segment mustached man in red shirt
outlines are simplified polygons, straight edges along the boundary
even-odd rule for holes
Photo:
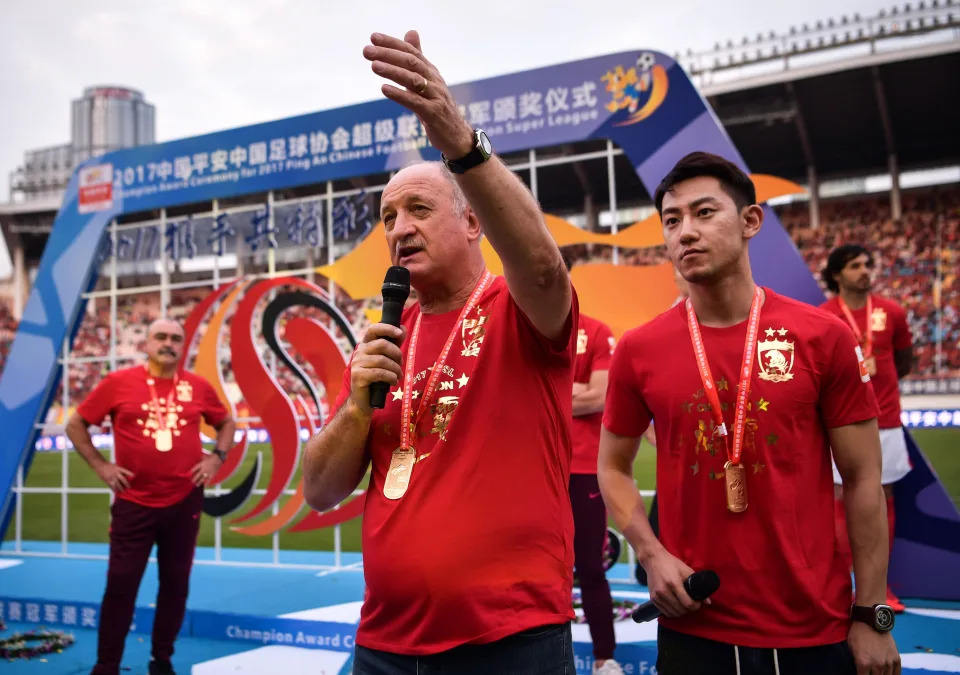
[[[418,300],[402,312],[402,328],[380,323],[370,326],[353,354],[339,398],[324,429],[306,445],[303,466],[305,499],[314,509],[329,509],[351,494],[371,467],[361,525],[366,593],[356,637],[353,673],[574,673],[572,638],[573,521],[568,490],[571,456],[570,425],[577,318],[575,296],[559,250],[530,191],[493,153],[487,134],[469,127],[438,71],[422,54],[418,34],[410,30],[403,40],[375,33],[364,52],[374,71],[404,88],[384,84],[383,94],[417,114],[429,139],[447,161],[409,165],[392,177],[382,193],[380,210],[392,263],[407,268]],[[488,272],[479,243],[485,235],[502,260],[503,277]],[[370,383],[390,384],[384,408],[371,408]]]
[[[880,410],[878,422],[882,451],[881,479],[887,501],[888,537],[892,548],[894,538],[895,514],[893,499],[893,484],[903,478],[911,469],[904,431],[901,424],[899,380],[911,372],[913,361],[912,340],[905,311],[895,302],[872,292],[874,261],[869,251],[858,244],[846,244],[833,249],[822,272],[822,279],[834,296],[820,306],[847,323],[860,345]],[[851,565],[850,550],[843,500],[841,476],[834,466],[834,480],[837,496],[836,508],[837,536],[843,552]],[[886,603],[899,612],[906,608],[888,587]]]
[[[885,601],[887,545],[876,401],[850,328],[824,311],[757,286],[751,275],[748,242],[760,232],[764,216],[751,181],[737,166],[719,156],[697,152],[680,159],[654,193],[668,253],[688,284],[689,299],[622,337],[611,362],[598,469],[604,500],[647,572],[651,598],[660,611],[657,671],[663,675],[805,673],[899,673],[899,654],[889,630],[895,617]],[[631,472],[640,436],[652,419],[656,429],[659,538],[653,535]],[[843,479],[856,578],[856,608],[851,608],[850,572],[836,550],[830,446]],[[710,569],[718,573],[721,585],[705,604],[692,600],[683,584],[693,572]]]
[[[199,375],[177,369],[184,350],[184,331],[178,322],[161,318],[150,325],[146,344],[147,364],[110,372],[78,407],[65,429],[76,450],[115,493],[110,525],[110,549],[106,587],[99,615],[98,660],[91,673],[98,675],[118,675],[126,637],[132,621],[136,597],[152,546],[157,545],[159,585],[152,638],[152,659],[149,665],[150,675],[174,673],[170,659],[183,621],[203,499],[203,487],[213,477],[233,443],[235,424],[211,385]],[[93,445],[87,426],[97,425],[110,416],[117,462],[106,460]],[[200,434],[201,418],[218,430],[214,452],[204,454]]]

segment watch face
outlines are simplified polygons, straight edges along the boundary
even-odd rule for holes
[[[888,606],[882,605],[884,606],[876,606],[874,614],[875,626],[877,630],[886,632],[892,629],[894,624],[894,611]]]
[[[488,155],[492,154],[492,144],[486,133],[482,131],[478,131],[478,139],[480,147],[484,154]]]

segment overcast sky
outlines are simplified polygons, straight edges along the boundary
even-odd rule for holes
[[[876,0],[742,0],[722,3],[682,0],[659,2],[604,0],[458,2],[454,0],[419,2],[364,0],[295,2],[286,0],[162,0],[89,0],[81,3],[64,0],[2,0],[0,12],[0,203],[9,199],[9,173],[22,164],[24,151],[70,141],[70,102],[92,84],[117,84],[141,90],[155,107],[158,142],[366,101],[379,97],[379,82],[360,52],[374,30],[401,35],[412,27],[420,32],[424,51],[451,84],[625,50],[649,48],[667,52],[709,49],[716,42],[850,14],[874,14],[882,5]]]

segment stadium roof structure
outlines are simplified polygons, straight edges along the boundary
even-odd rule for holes
[[[741,153],[754,170],[794,179],[803,179],[812,165],[820,179],[889,171],[889,156],[896,155],[899,168],[925,168],[957,162],[960,157],[960,125],[956,124],[960,97],[960,40],[936,48],[880,55],[848,64],[843,68],[820,68],[813,72],[789,72],[755,87],[750,81],[739,83],[750,87],[732,90],[719,87],[703,91]]]
[[[811,65],[794,64],[751,77],[742,75],[721,83],[703,81],[696,66],[677,55],[713,109],[743,158],[755,173],[770,174],[808,185],[811,167],[818,181],[881,174],[891,171],[890,156],[896,157],[896,170],[927,169],[960,163],[960,128],[956,114],[960,104],[960,6],[945,39],[930,39],[930,33],[909,35],[905,46],[893,35],[883,50],[869,47],[854,54],[809,53],[808,57],[820,57]],[[602,141],[537,151],[539,198],[558,212],[583,210],[582,194],[594,194],[603,209],[608,187],[607,170],[592,170],[592,161],[601,169],[607,158]],[[651,198],[622,153],[615,160],[617,203],[623,207],[647,204]],[[595,150],[596,159],[544,168],[544,163],[568,154],[588,155]],[[506,157],[523,174],[526,156]]]

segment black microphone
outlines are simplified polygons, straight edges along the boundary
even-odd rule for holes
[[[685,590],[692,599],[698,602],[704,601],[717,590],[720,584],[719,576],[713,570],[703,570],[691,574],[683,583]],[[660,616],[661,612],[652,600],[642,604],[633,612],[632,617],[635,622],[639,623],[653,620]]]
[[[381,322],[395,326],[400,328],[402,312],[410,292],[410,275],[407,267],[393,266],[387,270],[382,288],[383,305]],[[370,403],[372,408],[380,409],[384,407],[389,388],[388,384],[384,382],[373,382],[370,386]]]

